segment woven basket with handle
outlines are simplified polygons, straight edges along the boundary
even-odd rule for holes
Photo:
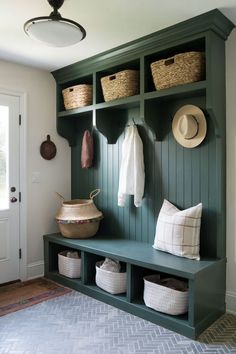
[[[111,75],[101,78],[101,82],[104,99],[106,102],[124,97],[132,96],[138,94],[139,92],[139,71],[135,70],[124,70],[112,75]]]
[[[156,90],[164,89],[170,87],[202,80],[204,77],[205,70],[205,66],[204,53],[192,51],[192,52],[181,53],[167,59],[164,59],[151,63],[151,69],[154,83]]]
[[[82,84],[81,85],[77,85],[67,88],[63,90],[62,91],[64,101],[64,105],[66,110],[77,108],[85,106],[92,104],[92,85]]]
[[[76,199],[65,201],[63,197],[58,193],[56,193],[60,198],[62,202],[61,208],[57,212],[56,218],[60,231],[64,237],[71,238],[80,238],[80,239],[92,237],[97,233],[100,223],[103,218],[103,214],[96,207],[93,201],[94,197],[100,193],[100,189],[96,189],[89,194],[89,199]]]

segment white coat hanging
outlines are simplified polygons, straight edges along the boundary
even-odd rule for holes
[[[118,198],[118,206],[124,207],[125,205],[127,195],[134,195],[134,204],[136,207],[140,207],[142,202],[142,198],[144,193],[144,188],[145,174],[144,167],[143,148],[143,144],[138,132],[136,125],[132,125],[127,128],[125,138],[122,145],[122,157],[121,161],[119,181]]]

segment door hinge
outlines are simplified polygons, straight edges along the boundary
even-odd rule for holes
[[[21,123],[22,119],[21,114],[19,114],[19,125],[21,125]]]
[[[21,202],[21,192],[19,192],[19,202]]]
[[[22,251],[20,247],[19,252],[19,259],[23,258],[22,257]]]

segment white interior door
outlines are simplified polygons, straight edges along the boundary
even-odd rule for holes
[[[19,171],[19,135],[19,128],[20,98],[16,96],[0,94],[0,283],[4,283],[19,279],[19,238],[20,234],[19,229]]]

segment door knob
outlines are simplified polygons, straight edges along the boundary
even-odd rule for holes
[[[16,190],[16,188],[15,187],[11,187],[10,190],[11,192],[15,192]]]
[[[11,203],[13,203],[17,202],[17,198],[15,197],[11,197],[11,200],[10,198]]]

